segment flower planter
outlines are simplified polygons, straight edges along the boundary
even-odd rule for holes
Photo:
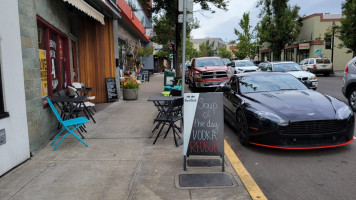
[[[127,89],[123,88],[123,99],[126,100],[137,100],[138,98],[138,90],[140,89]]]

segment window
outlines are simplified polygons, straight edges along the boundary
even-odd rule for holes
[[[1,54],[2,56],[1,47],[2,47],[1,44],[1,36],[0,39],[0,119],[10,116],[9,115],[7,112],[5,112],[3,91],[2,80],[2,59]]]
[[[47,104],[45,97],[50,96],[61,90],[66,88],[71,82],[70,75],[69,52],[69,47],[68,40],[67,36],[46,22],[42,18],[37,17],[38,38],[39,56],[41,67],[40,65],[41,77],[41,86],[43,105],[45,108]]]

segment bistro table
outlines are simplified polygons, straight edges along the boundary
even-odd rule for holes
[[[157,108],[159,113],[157,114],[156,118],[160,116],[166,111],[169,104],[171,103],[175,100],[180,98],[184,98],[181,96],[152,96],[146,101],[152,101]],[[152,131],[151,136],[150,134],[149,138],[152,138],[156,130],[158,130],[158,129],[161,124],[162,123],[158,123],[154,128]],[[157,122],[155,121],[155,119],[153,123]],[[177,128],[180,130],[178,127]]]
[[[77,88],[75,89],[79,92],[83,92],[85,97],[86,95],[87,97],[88,92],[90,92],[94,90],[94,88],[89,88],[91,87],[87,88]]]
[[[85,103],[84,103],[87,98],[87,96],[79,96],[75,97],[65,96],[55,96],[51,98],[51,101],[56,104],[60,108],[61,112],[65,113],[65,111],[62,106],[61,106],[57,103],[68,103],[72,106],[68,109],[69,115],[69,117],[73,118],[74,116],[74,112],[78,107],[83,106],[84,108],[84,114],[88,116],[87,117],[92,119],[95,124],[95,121],[93,117],[86,106],[85,107]]]

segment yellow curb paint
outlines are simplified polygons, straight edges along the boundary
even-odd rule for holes
[[[259,187],[246,169],[238,158],[235,153],[226,141],[227,140],[224,140],[225,154],[229,160],[233,167],[236,172],[240,178],[250,195],[253,200],[267,200],[266,196],[263,193]]]

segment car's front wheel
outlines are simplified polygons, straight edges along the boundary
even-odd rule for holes
[[[349,104],[353,111],[356,111],[356,87],[355,87],[351,88],[351,89],[349,93],[348,100]]]
[[[249,145],[249,139],[248,128],[247,121],[245,115],[242,110],[238,110],[237,112],[236,121],[236,125],[237,133],[240,143],[245,146]]]

